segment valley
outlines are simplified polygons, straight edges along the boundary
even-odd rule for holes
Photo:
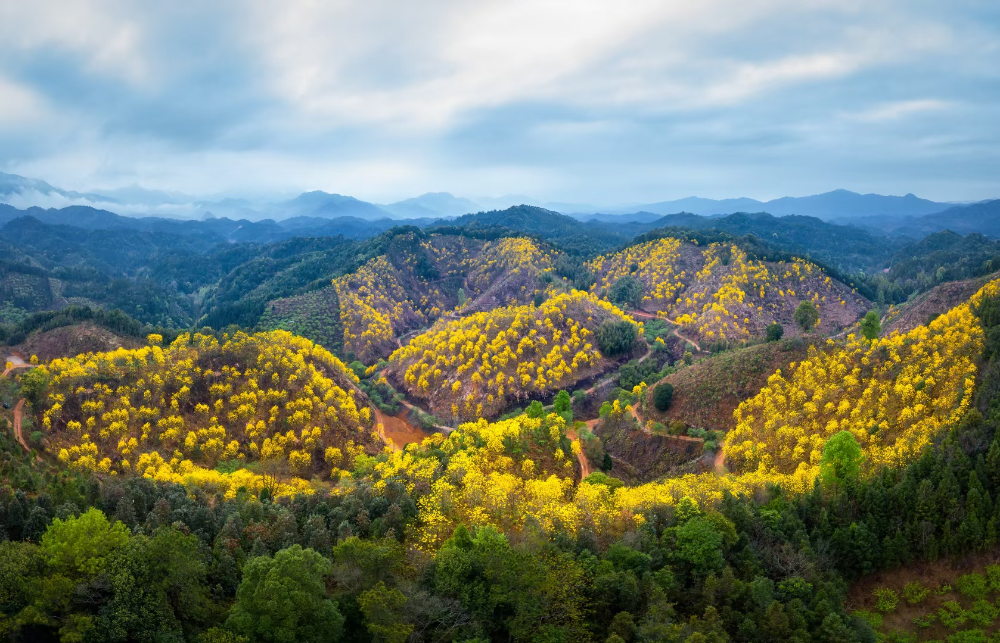
[[[886,562],[855,566],[855,545],[842,542],[843,520],[869,520],[855,510],[819,524],[803,502],[836,503],[898,472],[926,466],[933,450],[998,448],[980,436],[989,420],[993,326],[1000,324],[1000,279],[959,269],[934,240],[927,263],[910,286],[884,276],[913,270],[913,254],[873,280],[846,281],[839,271],[746,237],[671,228],[644,234],[609,250],[574,251],[564,230],[536,219],[529,222],[548,238],[493,227],[396,228],[368,241],[292,239],[262,248],[215,249],[218,282],[176,286],[176,306],[190,317],[138,319],[82,301],[53,311],[25,312],[0,328],[13,356],[0,382],[10,440],[2,475],[27,480],[45,470],[111,488],[176,487],[208,508],[338,506],[339,522],[315,516],[292,530],[300,535],[324,533],[336,547],[388,538],[410,561],[445,557],[461,539],[501,533],[509,548],[537,540],[582,542],[610,565],[623,546],[651,530],[673,539],[696,524],[727,560],[741,550],[730,529],[774,530],[773,518],[813,523],[811,535],[845,554],[833,565],[796,554],[848,577],[891,562],[891,539],[877,548]],[[658,589],[699,620],[684,594],[736,569],[673,552],[657,573],[676,573],[674,584]],[[890,289],[867,287],[879,283],[918,290],[904,302],[881,303]],[[944,533],[936,551],[958,552],[963,541]],[[821,587],[819,576],[804,570],[797,579]],[[226,538],[241,544],[251,537],[245,529]],[[146,269],[120,277],[139,283]],[[866,315],[871,310],[878,325],[873,335]],[[840,623],[855,623],[844,606]],[[218,329],[205,322],[232,320]],[[904,510],[897,520],[916,521]]]

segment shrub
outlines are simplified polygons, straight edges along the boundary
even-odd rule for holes
[[[1000,566],[996,565],[988,565],[986,568],[986,574],[991,590],[996,592],[1000,592]]]
[[[1000,615],[1000,609],[985,599],[979,599],[974,601],[972,608],[965,613],[973,623],[982,627],[988,627],[992,625]]]
[[[793,315],[794,321],[801,327],[804,332],[810,331],[819,321],[819,313],[815,305],[810,301],[802,301],[799,305]]]
[[[621,480],[607,475],[601,472],[595,472],[588,475],[583,481],[590,484],[599,484],[604,485],[613,490],[623,486],[625,484]]]
[[[982,575],[977,573],[971,573],[960,576],[956,581],[956,587],[961,594],[971,599],[976,600],[985,599],[988,592],[988,587],[986,578]]]
[[[897,608],[899,596],[895,591],[889,588],[884,588],[880,587],[875,589],[873,593],[876,600],[876,610],[883,613],[891,613]]]
[[[904,586],[902,593],[904,599],[910,604],[918,604],[925,600],[930,593],[930,589],[926,588],[918,581],[911,581]]]
[[[653,395],[654,406],[660,411],[667,411],[670,407],[672,403],[673,393],[674,392],[672,384],[666,382],[659,384],[654,388]]]
[[[780,323],[775,322],[768,325],[766,329],[766,341],[771,342],[778,341],[783,337],[784,329]]]
[[[967,620],[967,616],[965,612],[957,601],[948,601],[943,603],[937,614],[942,624],[949,629],[956,629],[965,624]]]
[[[693,355],[691,351],[685,351],[683,354],[683,362],[687,365],[691,365],[693,362]]]

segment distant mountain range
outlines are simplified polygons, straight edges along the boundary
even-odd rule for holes
[[[845,190],[835,190],[827,193],[803,197],[783,197],[768,201],[760,201],[749,198],[738,198],[718,200],[696,197],[645,204],[613,210],[607,214],[629,214],[635,212],[643,212],[662,215],[685,212],[707,216],[729,214],[736,212],[767,212],[776,216],[791,215],[812,216],[826,220],[847,219],[877,216],[897,217],[914,216],[939,212],[955,204],[929,201],[910,194],[903,196],[887,196],[875,194],[860,194]],[[580,218],[592,218],[595,214],[582,214]]]
[[[531,205],[566,214],[584,222],[629,223],[650,224],[664,216],[682,213],[708,217],[727,215],[738,212],[765,212],[777,216],[794,215],[812,217],[835,223],[850,223],[899,235],[918,236],[946,228],[961,232],[977,231],[989,235],[1000,235],[1000,225],[992,225],[997,201],[960,205],[926,200],[913,195],[893,196],[862,194],[841,190],[803,197],[784,197],[768,201],[740,198],[718,200],[696,197],[602,210],[582,204],[537,202],[523,195],[474,199],[458,197],[446,192],[435,192],[387,204],[376,204],[350,196],[320,191],[305,192],[292,199],[276,200],[229,198],[208,200],[177,193],[150,190],[134,186],[96,193],[65,190],[38,179],[0,173],[0,201],[22,208],[32,207],[55,208],[77,205],[112,211],[129,216],[208,220],[222,218],[245,222],[281,221],[298,218],[336,220],[348,228],[359,230],[364,227],[342,219],[347,218],[369,222],[423,219],[427,221],[462,217],[470,214],[503,211],[514,205]]]

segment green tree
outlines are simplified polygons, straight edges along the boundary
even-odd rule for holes
[[[63,520],[56,517],[41,538],[41,553],[46,562],[53,571],[71,576],[93,576],[104,568],[110,555],[115,551],[125,545],[129,538],[129,531],[122,522],[110,523],[102,511],[92,508],[78,517]]]
[[[33,408],[37,408],[44,399],[44,394],[49,382],[48,374],[42,368],[32,368],[21,376],[21,394],[31,404]]]
[[[637,337],[638,333],[637,326],[629,321],[622,320],[617,322],[609,321],[605,322],[598,327],[596,337],[600,351],[607,356],[612,357],[626,352],[631,348]]]
[[[653,398],[654,406],[660,411],[666,411],[671,407],[674,392],[673,385],[668,382],[657,384],[653,391]]]
[[[554,412],[564,418],[567,424],[571,426],[573,422],[573,413],[571,409],[572,401],[568,392],[562,389],[555,397],[553,403],[553,408]]]
[[[206,586],[207,554],[196,537],[169,527],[160,529],[152,538],[142,535],[133,537],[110,557],[106,572],[112,596],[95,621],[95,631],[111,639],[129,640],[190,639],[210,617],[213,605]]]
[[[615,281],[609,290],[608,295],[609,300],[614,303],[628,305],[634,308],[641,302],[643,294],[643,285],[639,280],[629,275],[622,277]]]
[[[844,482],[857,480],[860,473],[860,467],[864,459],[864,455],[853,434],[845,429],[828,438],[824,446],[820,463],[820,476],[823,482],[832,485],[844,484]]]
[[[335,602],[326,597],[324,578],[331,573],[331,563],[312,549],[304,549],[298,544],[275,553],[274,557],[264,556],[252,558],[245,564],[235,603],[226,622],[227,628],[256,642],[293,643],[324,643],[338,640],[342,634],[344,621]]]
[[[331,574],[337,586],[338,590],[353,593],[369,589],[382,582],[392,582],[393,578],[403,574],[405,567],[405,552],[402,545],[396,540],[387,537],[382,540],[362,540],[354,535],[343,540],[333,548],[333,562]]]
[[[784,330],[783,326],[777,322],[773,322],[766,327],[766,342],[772,342],[780,340],[783,336]]]
[[[700,516],[689,519],[676,530],[676,536],[677,548],[674,555],[689,566],[696,575],[703,576],[711,572],[721,571],[724,561],[722,547],[724,540],[723,534],[708,517]]]
[[[881,332],[880,318],[876,311],[872,310],[867,313],[861,322],[860,326],[863,337],[869,341],[876,340]]]
[[[397,589],[389,589],[382,581],[374,587],[358,596],[358,603],[365,618],[366,626],[376,643],[405,643],[413,629],[413,625],[403,622],[401,612],[407,598]]]
[[[570,410],[571,404],[571,399],[569,393],[564,390],[560,390],[554,398],[553,406],[556,413],[562,413]]]
[[[815,327],[819,320],[819,313],[815,305],[810,301],[802,301],[794,312],[793,319],[800,327],[804,332],[808,332]]]

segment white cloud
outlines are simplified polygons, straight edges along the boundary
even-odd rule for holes
[[[47,110],[45,106],[45,101],[40,97],[32,89],[0,77],[0,128],[19,127],[29,124],[37,124],[45,118]]]
[[[969,114],[986,114],[997,107],[996,68],[985,63],[998,48],[1000,26],[984,19],[976,0],[956,0],[946,8],[927,0],[703,0],[697,3],[672,0],[483,0],[471,3],[458,0],[262,0],[156,3],[133,0],[42,0],[0,4],[0,167],[74,189],[132,184],[191,192],[325,188],[385,201],[430,190],[476,193],[533,192],[541,197],[566,200],[638,201],[686,195],[722,183],[727,194],[801,192],[802,177],[811,172],[832,187],[847,186],[860,159],[893,173],[893,154],[905,156],[916,141],[997,137],[999,127],[985,118],[948,119],[958,104]],[[968,154],[960,189],[970,184],[967,167],[981,167],[983,186],[998,152],[955,145],[953,155]]]
[[[926,98],[928,99],[916,99],[890,102],[876,105],[872,107],[853,114],[847,114],[845,118],[866,122],[878,123],[883,121],[896,120],[909,115],[947,110],[952,108],[956,105],[951,101]]]

